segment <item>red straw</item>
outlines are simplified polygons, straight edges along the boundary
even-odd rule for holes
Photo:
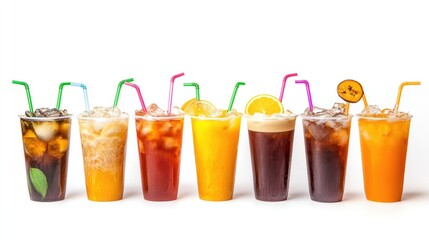
[[[284,76],[283,81],[281,89],[280,95],[279,99],[281,103],[283,98],[285,88],[286,82],[289,77],[293,77],[299,75],[296,73],[293,73],[285,75],[285,78]]]
[[[141,105],[143,112],[145,112],[146,114],[147,110],[142,96],[139,86],[133,83],[125,82],[124,83],[125,85],[130,86],[136,89]]]
[[[310,88],[309,84],[307,80],[296,80],[295,83],[304,83],[306,87],[308,100],[310,111],[313,111],[313,105],[311,95]]]
[[[172,102],[173,92],[174,82],[176,78],[186,75],[184,73],[180,73],[175,75],[171,78],[170,85],[169,97],[168,106],[168,114],[171,114]]]

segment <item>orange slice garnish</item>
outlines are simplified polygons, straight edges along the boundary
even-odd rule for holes
[[[216,107],[211,103],[205,100],[198,100],[195,98],[189,100],[182,105],[181,110],[188,114],[192,116],[207,116],[211,113],[215,111],[216,111]]]
[[[277,113],[283,113],[284,109],[282,104],[279,99],[271,95],[267,94],[259,94],[250,99],[247,103],[245,109],[245,113],[248,115],[252,115],[256,113],[262,113],[268,115],[274,114]]]

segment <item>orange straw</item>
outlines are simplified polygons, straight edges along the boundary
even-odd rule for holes
[[[400,100],[402,92],[402,90],[404,86],[413,85],[420,85],[421,83],[420,81],[417,81],[413,82],[405,82],[401,83],[399,87],[397,96],[396,101],[394,108],[394,111],[392,112],[396,113],[398,111],[399,107]]]
[[[368,105],[368,104],[365,94],[363,94],[362,99],[364,104],[364,108],[366,113],[369,114]]]

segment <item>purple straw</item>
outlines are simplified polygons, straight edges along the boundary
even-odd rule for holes
[[[308,100],[310,111],[313,111],[313,105],[311,95],[310,88],[309,84],[307,80],[297,80],[294,82],[298,84],[300,83],[304,83],[306,87]]]
[[[280,95],[279,99],[281,103],[283,98],[285,88],[286,82],[289,77],[293,77],[299,75],[296,73],[292,73],[290,74],[286,74],[284,78],[283,77],[283,81],[281,89]]]
[[[169,116],[171,114],[172,102],[173,92],[174,82],[176,78],[186,75],[184,73],[180,73],[175,75],[171,78],[170,85],[169,97],[168,106],[168,112]]]
[[[141,105],[143,112],[145,112],[146,114],[147,110],[142,96],[139,86],[133,83],[125,82],[124,83],[125,85],[130,86],[136,89]]]

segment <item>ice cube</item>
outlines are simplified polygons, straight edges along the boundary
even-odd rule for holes
[[[99,118],[107,118],[114,117],[116,116],[112,116],[117,112],[111,108],[99,106],[95,106],[97,107],[94,107],[90,114],[90,117]]]
[[[140,153],[145,153],[145,151],[144,142],[142,140],[138,139],[138,149]]]
[[[115,136],[120,137],[126,134],[127,128],[123,123],[119,122],[112,122],[114,123],[109,123],[105,125],[101,131],[100,136],[104,137],[108,137]]]
[[[109,117],[115,118],[120,117],[122,113],[120,109],[116,107],[111,107],[107,109],[109,110],[108,111]]]
[[[143,137],[144,136],[148,134],[153,131],[152,128],[152,124],[148,124],[150,125],[146,125],[142,128],[141,132]]]
[[[376,105],[368,105],[362,112],[362,113],[372,115],[380,114],[381,112],[380,108]]]
[[[331,128],[335,130],[341,129],[343,126],[342,122],[338,121],[332,121],[330,120],[325,123],[326,126]]]
[[[158,117],[167,115],[164,110],[163,110],[160,108],[155,104],[151,104],[147,109],[148,113],[152,116]]]
[[[333,136],[333,140],[336,141],[339,146],[341,146],[346,145],[349,139],[348,132],[345,130],[338,130],[340,131],[336,131]]]
[[[33,112],[27,110],[26,112],[25,110],[25,115],[28,117],[36,117],[36,114]]]
[[[70,122],[68,121],[64,121],[60,123],[60,131],[63,136],[69,136],[70,128]]]
[[[69,147],[69,143],[68,139],[63,138],[60,136],[56,138],[55,138],[48,143],[48,149],[47,153],[52,156],[58,160],[60,160],[64,155],[67,151]]]
[[[67,110],[61,110],[54,108],[39,108],[34,111],[36,117],[58,117],[68,115]]]
[[[360,133],[361,137],[366,141],[369,141],[371,138],[371,136],[368,131],[364,130],[361,130]]]
[[[140,116],[142,116],[147,115],[145,114],[147,113],[142,110],[136,110],[135,113],[135,115]]]
[[[179,107],[175,106],[176,107],[173,107],[171,111],[171,115],[182,115],[183,113],[183,112]]]
[[[59,123],[54,121],[52,122],[51,120],[50,122],[46,121],[48,122],[33,122],[33,130],[34,128],[36,134],[39,139],[47,142],[49,141],[57,135],[59,130]]]
[[[38,139],[36,135],[32,130],[28,130],[23,137],[24,149],[27,155],[31,158],[38,161],[42,160],[43,156],[46,151],[47,147],[46,143]]]
[[[166,123],[162,124],[159,130],[162,134],[167,134],[170,130],[172,126],[173,125],[169,122],[164,122]]]
[[[93,132],[93,133],[100,134],[103,129],[108,123],[99,121],[95,121],[91,123],[88,123],[88,127],[86,129],[89,135],[90,134]]]
[[[222,117],[231,116],[233,115],[233,113],[229,113],[225,110],[219,109],[207,109],[206,115],[207,113],[206,117],[218,118]]]
[[[345,115],[346,104],[342,103],[334,103],[334,104],[330,111],[331,116],[335,117],[338,116]]]
[[[165,137],[163,138],[164,142],[163,141],[164,148],[169,150],[174,149],[179,147],[179,142],[175,139],[177,138],[171,137]]]
[[[380,131],[382,137],[383,136],[389,136],[391,134],[392,130],[392,128],[390,126],[386,125],[381,125],[378,130]]]
[[[310,132],[314,139],[318,140],[316,141],[321,141],[325,139],[329,132],[329,130],[328,129],[323,126],[325,125],[320,125],[312,123],[308,127],[309,132]]]
[[[171,134],[177,135],[182,129],[182,124],[183,124],[182,120],[178,120],[173,122],[170,130]]]
[[[394,115],[393,110],[391,109],[386,108],[382,110],[381,113],[382,114],[387,116]]]

